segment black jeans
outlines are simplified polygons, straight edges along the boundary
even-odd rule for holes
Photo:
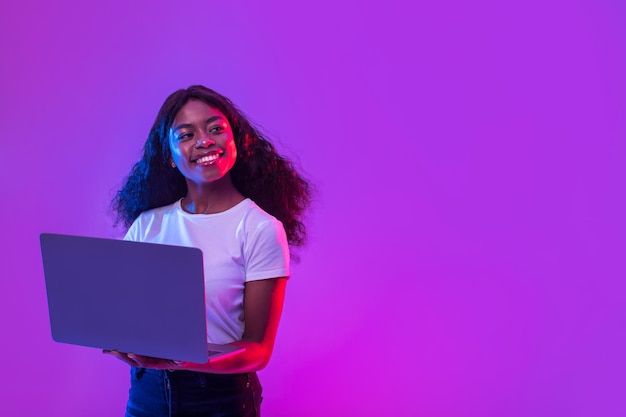
[[[256,373],[222,375],[185,371],[168,371],[131,367],[131,386],[125,416],[130,417],[249,417],[260,417],[260,408],[262,389]]]

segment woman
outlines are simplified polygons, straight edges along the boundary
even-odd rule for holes
[[[260,416],[261,388],[255,372],[268,365],[282,309],[286,282],[289,272],[289,247],[301,246],[306,238],[302,217],[310,202],[310,185],[297,172],[251,124],[229,99],[203,86],[193,86],[174,93],[168,97],[159,112],[145,144],[143,157],[134,167],[113,202],[118,221],[129,227],[125,239],[202,248],[205,273],[208,342],[241,346],[246,349],[230,356],[203,364],[178,362],[118,352],[107,352],[131,365],[131,384],[126,416],[133,417],[178,415],[185,416]]]

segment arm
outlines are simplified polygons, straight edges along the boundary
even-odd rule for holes
[[[270,359],[274,344],[283,305],[286,283],[286,278],[277,278],[252,281],[245,284],[244,295],[244,310],[245,324],[244,333],[241,341],[231,343],[247,349],[234,355],[212,360],[205,364],[183,363],[180,368],[199,372],[218,373],[241,373],[258,371],[264,368]]]
[[[105,351],[117,357],[130,365],[147,368],[178,370],[182,369],[201,372],[224,374],[254,372],[263,369],[269,361],[273,348],[283,305],[286,283],[286,278],[274,278],[247,282],[244,289],[244,308],[245,326],[242,340],[230,344],[245,347],[244,351],[222,358],[214,359],[205,364],[200,364],[185,362],[181,363],[167,360],[117,352]]]

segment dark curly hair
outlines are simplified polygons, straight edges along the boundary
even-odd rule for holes
[[[134,165],[124,184],[116,194],[112,202],[112,208],[116,216],[115,225],[122,223],[127,229],[143,211],[173,203],[187,194],[187,184],[182,174],[170,166],[171,154],[169,144],[168,132],[178,111],[190,100],[200,100],[222,112],[228,120],[232,129],[237,150],[237,159],[230,172],[232,181],[237,190],[245,197],[250,198],[264,210],[281,221],[285,229],[290,246],[302,246],[305,240],[306,230],[302,218],[311,201],[311,184],[299,174],[290,161],[278,154],[275,148],[229,99],[210,89],[200,85],[195,85],[185,89],[180,89],[169,96],[160,109],[146,141],[141,160]]]

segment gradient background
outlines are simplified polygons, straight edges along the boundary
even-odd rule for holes
[[[38,236],[42,231],[118,238],[107,210],[111,196],[137,158],[160,104],[173,90],[200,82],[227,95],[263,127],[319,188],[310,219],[310,241],[293,270],[273,361],[262,373],[265,417],[384,416],[626,416],[625,317],[626,179],[626,5],[618,0],[443,1],[418,3],[390,0],[366,7],[362,1],[209,1],[169,2],[4,0],[0,8],[0,114],[2,125],[0,171],[2,179],[0,285],[2,414],[16,416],[122,416],[128,388],[128,366],[95,350],[54,343],[50,336]]]

